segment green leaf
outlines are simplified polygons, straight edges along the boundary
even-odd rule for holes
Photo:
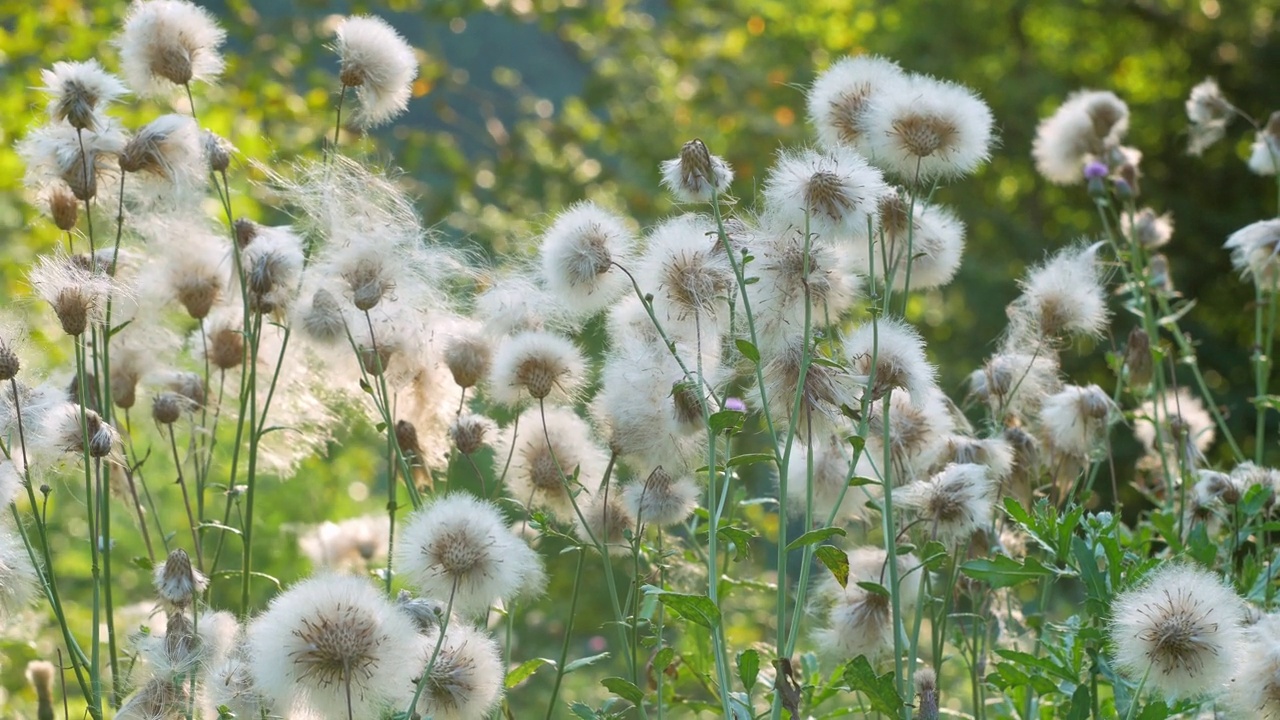
[[[1090,598],[1104,605],[1108,604],[1109,593],[1106,578],[1098,569],[1096,555],[1083,538],[1077,537],[1072,540],[1072,552],[1082,580]]]
[[[749,692],[754,685],[758,676],[759,668],[759,655],[757,651],[753,649],[747,649],[737,654],[738,675],[743,684],[744,688]]]
[[[131,559],[133,565],[146,571],[150,571],[154,569],[154,563],[149,557],[141,556],[136,556]]]
[[[569,707],[573,715],[583,720],[599,720],[600,717],[596,711],[589,706],[581,702],[575,702]]]
[[[1048,657],[1038,657],[1030,653],[1013,650],[996,649],[995,653],[1023,668],[1032,667],[1041,669],[1052,675],[1071,683],[1076,683],[1079,679],[1077,675]]]
[[[505,680],[505,685],[506,689],[511,689],[515,687],[532,675],[545,665],[555,666],[555,661],[545,658],[536,657],[526,661],[521,664],[507,673]]]
[[[858,587],[871,594],[879,595],[888,598],[892,596],[888,589],[879,583],[869,582],[860,582],[856,583]]]
[[[854,435],[847,438],[847,440],[853,449],[855,458],[864,450],[866,441],[864,437],[856,435]]]
[[[717,535],[734,545],[734,561],[741,561],[750,557],[750,541],[757,536],[739,528],[728,526],[719,528]]]
[[[810,545],[823,542],[833,537],[847,535],[846,531],[841,528],[835,527],[826,527],[813,530],[805,533],[787,545],[785,549],[789,551]]]
[[[732,467],[760,463],[774,463],[776,459],[775,455],[771,453],[745,453],[731,458],[726,464],[727,467]]]
[[[1009,587],[1054,575],[1053,569],[1047,568],[1034,558],[1028,557],[1024,564],[1001,554],[993,558],[973,560],[961,565],[961,570],[969,577],[986,582],[994,589]]]
[[[655,672],[664,672],[671,664],[674,658],[675,653],[674,648],[668,646],[660,649],[655,656],[653,667]]]
[[[1090,688],[1089,684],[1085,683],[1078,686],[1072,696],[1070,709],[1065,720],[1088,720],[1091,713],[1091,703]]]
[[[657,596],[667,608],[676,612],[681,616],[697,624],[709,629],[713,629],[719,625],[721,618],[720,610],[711,599],[704,595],[698,595],[663,592]]]
[[[859,656],[845,666],[843,677],[851,690],[864,693],[873,710],[894,717],[898,716],[904,703],[895,686],[892,671],[878,677],[865,656]]]
[[[869,485],[882,485],[881,481],[875,480],[870,478],[854,476],[856,477],[851,478],[849,482],[849,487],[857,487]]]
[[[738,339],[734,342],[738,350],[753,363],[758,364],[760,361],[760,355],[758,349],[750,342],[744,339]]]
[[[131,324],[134,320],[129,320],[124,322],[119,325],[112,327],[108,332],[108,337],[113,337]]]
[[[722,432],[731,431],[735,431],[741,428],[744,422],[745,416],[744,412],[732,410],[722,410],[712,414],[709,418],[709,425],[712,432],[717,434]]]
[[[834,546],[826,545],[818,547],[815,551],[815,556],[833,575],[842,588],[847,586],[849,574],[849,560],[846,552]]]
[[[610,691],[635,705],[640,705],[644,698],[644,694],[635,684],[621,677],[609,677],[602,680],[600,683]]]
[[[569,674],[579,669],[590,666],[611,656],[609,652],[603,652],[596,655],[578,659],[566,664],[564,668],[564,674]]]

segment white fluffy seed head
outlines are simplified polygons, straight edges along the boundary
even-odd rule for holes
[[[114,178],[118,177],[117,157],[127,140],[117,121],[99,114],[94,121],[94,130],[78,130],[66,122],[50,123],[32,131],[17,144],[17,151],[26,164],[24,183],[33,192],[39,193],[52,184],[60,183],[68,189],[73,197],[81,202],[95,199],[106,200],[107,188],[115,186]]]
[[[1250,277],[1258,286],[1268,290],[1274,290],[1280,278],[1280,219],[1272,219],[1253,223],[1237,231],[1230,236],[1223,246],[1230,251],[1233,266],[1245,277]]]
[[[1245,605],[1238,595],[1215,574],[1192,564],[1175,562],[1160,565],[1138,585],[1122,593],[1113,601],[1109,631],[1116,665],[1123,674],[1136,681],[1146,676],[1147,686],[1158,691],[1170,701],[1219,692],[1237,666],[1243,635],[1241,628]]]
[[[804,328],[806,306],[809,311],[811,327],[816,328],[838,323],[853,305],[861,289],[859,276],[854,272],[853,255],[846,245],[809,238],[807,258],[804,234],[793,229],[785,229],[779,232],[767,232],[752,253],[756,258],[751,265],[751,274],[759,280],[746,287],[755,317],[757,338],[761,348],[769,350],[785,342],[787,337]]]
[[[190,559],[184,549],[177,548],[170,552],[164,564],[156,567],[154,574],[154,584],[158,596],[172,607],[182,608],[190,605],[195,596],[203,592],[208,584],[208,579],[192,566]]]
[[[591,439],[590,426],[574,412],[568,408],[547,407],[545,433],[539,408],[526,410],[513,425],[504,429],[495,447],[495,457],[511,457],[511,464],[506,477],[510,496],[520,503],[548,510],[564,521],[575,517],[568,492],[587,493],[586,489],[598,486],[603,477],[608,457]],[[578,486],[570,480],[577,472]],[[586,498],[579,494],[579,502]]]
[[[1183,387],[1143,403],[1136,411],[1133,428],[1135,437],[1141,442],[1149,456],[1158,457],[1161,450],[1176,466],[1180,455],[1194,465],[1203,460],[1203,455],[1213,443],[1216,437],[1215,422],[1201,400]]]
[[[585,380],[585,362],[581,353],[571,340],[559,335],[541,331],[527,331],[504,339],[495,352],[488,390],[493,401],[515,408],[526,399],[558,401],[572,401],[580,391]]]
[[[876,258],[869,257],[865,242],[855,246],[860,272],[869,273],[874,267],[877,277],[885,278],[892,269],[894,288],[905,289],[909,281],[911,290],[923,290],[943,286],[953,279],[961,264],[966,230],[964,223],[949,209],[913,197],[904,190],[892,188],[881,198],[877,211],[875,232],[878,239],[885,244],[884,253],[876,250]],[[906,276],[910,258],[910,279]]]
[[[572,206],[560,214],[542,236],[540,243],[541,277],[547,289],[576,314],[590,316],[612,305],[630,286],[629,278],[614,263],[627,266],[634,250],[635,238],[622,219],[591,202],[582,202]]]
[[[435,653],[435,662],[421,680],[425,684],[415,709],[417,714],[437,720],[469,720],[488,716],[501,698],[504,673],[501,651],[495,640],[481,630],[462,624],[450,624],[441,642],[438,630],[420,639],[415,665],[420,676]],[[411,699],[416,687],[408,686],[406,700]]]
[[[849,429],[821,438],[815,438],[811,449],[798,442],[793,446],[788,467],[788,511],[795,518],[805,514],[811,487],[815,516],[826,517],[840,503],[835,520],[852,521],[863,521],[869,518],[867,502],[879,496],[879,487],[870,483],[849,487],[852,478],[872,479],[875,474],[865,456],[860,457],[857,468],[852,467],[852,446],[845,438],[853,433]]]
[[[634,520],[627,510],[622,498],[622,492],[620,488],[612,484],[605,490],[579,500],[582,517],[575,517],[575,533],[582,542],[589,545],[602,544],[610,555],[630,556],[631,546],[628,537],[636,531]]]
[[[897,63],[881,57],[866,55],[842,58],[818,75],[807,94],[807,106],[809,118],[816,128],[819,139],[826,148],[842,145],[863,149],[866,141],[866,111],[907,77]]]
[[[685,521],[697,506],[700,489],[692,476],[684,475],[674,477],[660,465],[652,470],[646,478],[637,478],[623,488],[623,505],[634,523],[664,527],[677,525]]]
[[[298,583],[274,599],[269,607],[247,629],[247,644],[255,685],[279,708],[297,707],[311,712],[326,712],[338,707],[346,708],[348,683],[354,712],[360,717],[375,717],[387,702],[398,698],[416,669],[404,659],[417,651],[417,634],[412,622],[364,578],[320,575]]]
[[[1244,630],[1245,644],[1238,656],[1238,664],[1228,684],[1224,704],[1239,717],[1249,717],[1261,720],[1277,720],[1280,716],[1280,615],[1270,614]]]
[[[258,313],[278,315],[286,314],[296,298],[305,262],[302,239],[289,226],[255,226],[253,237],[240,250],[250,308]]]
[[[925,476],[946,450],[947,436],[954,431],[954,419],[949,408],[949,402],[939,389],[933,388],[926,393],[923,402],[916,402],[903,392],[892,392],[889,397],[889,447],[893,468],[893,481],[896,486]],[[883,474],[884,440],[884,399],[873,404],[868,421],[867,451],[877,460],[877,465]]]
[[[840,660],[864,655],[873,662],[893,647],[893,626],[889,595],[866,589],[858,584],[865,582],[878,584],[888,590],[891,583],[885,551],[865,546],[848,552],[849,572],[847,584],[842,587],[830,573],[824,575],[815,594],[815,608],[823,615],[823,623],[812,632],[815,643],[824,655]],[[904,611],[911,611],[918,597],[921,574],[912,554],[898,555],[899,593]]]
[[[387,558],[390,539],[390,528],[388,518],[384,513],[345,519],[338,522],[326,521],[308,530],[298,537],[299,550],[310,559],[314,570],[339,572],[348,571],[361,573],[371,564]]]
[[[963,543],[976,531],[990,526],[993,520],[997,483],[987,467],[979,464],[949,464],[943,470],[927,480],[916,481],[896,490],[893,497],[895,506],[911,512],[924,521],[932,535],[945,544],[953,545]]]
[[[769,404],[766,409],[776,423],[790,423],[794,412],[798,410],[795,420],[802,434],[812,427],[815,433],[826,432],[843,417],[843,408],[856,406],[859,385],[866,379],[829,361],[809,362],[801,381],[801,371],[808,341],[801,333],[793,336],[775,352],[761,358],[764,365],[762,372]],[[816,356],[817,347],[810,346],[807,353],[811,359]]]
[[[192,191],[202,188],[208,171],[201,132],[195,120],[185,115],[170,114],[161,116],[139,129],[123,148],[119,158],[119,168],[144,182],[142,191],[135,194],[139,199],[148,203],[154,203],[153,193],[162,195],[162,200],[173,203],[191,198]]]
[[[1234,108],[1225,98],[1216,80],[1212,78],[1207,78],[1192,88],[1185,105],[1188,118],[1191,122],[1189,129],[1188,154],[1199,155],[1223,138],[1228,124],[1234,116]]]
[[[1146,207],[1131,215],[1125,212],[1121,218],[1121,228],[1125,236],[1142,247],[1151,250],[1162,247],[1170,242],[1174,229],[1174,225],[1171,213],[1158,214],[1151,207]]]
[[[845,338],[844,353],[848,359],[852,373],[869,378],[872,401],[881,399],[892,387],[905,390],[915,403],[923,402],[935,382],[935,369],[926,357],[924,341],[914,327],[901,320],[891,318],[880,320],[877,324],[865,323]]]
[[[21,539],[0,526],[0,619],[5,619],[25,608],[35,595],[37,587],[37,573],[31,562]]]
[[[1257,133],[1255,140],[1251,145],[1248,166],[1253,173],[1260,175],[1276,175],[1280,164],[1280,111],[1273,113],[1266,127]]]
[[[130,87],[141,97],[158,97],[169,94],[176,85],[185,85],[193,81],[213,82],[223,70],[224,62],[218,50],[225,39],[225,32],[207,10],[186,0],[136,0],[130,5],[121,34],[114,41],[120,52],[122,71]]]
[[[1098,386],[1092,384],[1084,387],[1071,385],[1045,399],[1040,414],[1040,421],[1047,442],[1054,451],[1073,458],[1088,458],[1103,445],[1108,428],[1119,418],[1119,410],[1108,394]]]
[[[1128,129],[1129,113],[1127,105],[1112,92],[1082,90],[1071,94],[1054,113],[1040,122],[1033,145],[1032,154],[1037,170],[1052,183],[1063,185],[1081,184],[1084,180],[1083,168],[1090,160],[1104,160],[1119,145]]]
[[[447,602],[451,597],[454,610],[461,614],[483,613],[496,601],[509,601],[519,596],[540,594],[546,580],[541,558],[523,540],[512,533],[495,504],[463,493],[452,493],[416,511],[409,519],[396,549],[396,564],[400,571],[423,595]]]
[[[675,197],[679,202],[690,203],[710,202],[714,197],[723,195],[728,189],[734,177],[733,169],[720,157],[710,153],[705,144],[698,138],[684,144],[677,158],[664,161],[660,164],[662,183]]]
[[[917,75],[912,76],[876,98],[868,107],[863,119],[866,132],[863,144],[870,159],[880,168],[910,185],[927,187],[935,180],[945,180],[970,174],[987,160],[993,141],[993,118],[989,107],[974,92],[959,84]]]
[[[48,107],[49,115],[55,120],[65,120],[71,127],[79,129],[98,130],[100,111],[129,91],[120,80],[103,69],[95,58],[82,62],[55,62],[51,69],[42,70],[41,75],[45,85],[41,89],[51,97]]]
[[[114,293],[120,295],[124,290],[107,275],[90,269],[66,256],[44,256],[29,273],[29,279],[37,294],[51,306],[64,332],[72,336],[81,336],[91,325],[103,321],[108,297]]]
[[[646,240],[647,246],[634,272],[638,284],[643,292],[653,296],[653,311],[663,326],[686,337],[694,337],[699,334],[705,339],[717,336],[727,316],[727,299],[734,282],[732,267],[717,237],[714,221],[703,215],[684,214],[665,221],[651,230]]]
[[[995,354],[979,370],[975,370],[969,377],[970,395],[988,404],[995,416],[1001,418],[1007,417],[1030,418],[1036,416],[1045,398],[1061,389],[1058,364],[1052,353],[1046,352],[1035,354],[1014,351]]]
[[[1099,245],[1080,244],[1063,250],[1030,272],[1020,283],[1023,293],[1010,307],[1010,331],[1013,342],[1026,343],[1033,347],[1069,336],[1098,336],[1105,330],[1109,318],[1101,265],[1096,256]]]
[[[335,47],[340,59],[340,81],[344,88],[354,88],[360,105],[354,119],[363,129],[383,124],[405,111],[412,92],[412,84],[418,73],[418,62],[414,50],[400,34],[383,19],[373,16],[355,16],[346,19],[337,29]]]
[[[837,146],[822,152],[811,150],[782,152],[765,182],[764,196],[766,211],[776,219],[778,225],[804,231],[807,225],[808,231],[824,241],[835,242],[866,237],[870,220],[876,213],[880,199],[888,190],[880,170],[872,166],[860,155],[851,149]]]

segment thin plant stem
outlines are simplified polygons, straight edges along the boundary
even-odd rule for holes
[[[556,670],[556,674],[552,689],[551,698],[548,704],[546,720],[552,720],[564,673],[580,591],[585,557],[585,551],[578,548],[575,573],[569,610],[568,614]]]
[[[180,488],[193,542],[193,549],[197,562],[197,568],[203,573],[202,548],[198,530],[199,526],[194,516],[182,468],[183,463],[177,448],[174,429],[172,424],[168,424],[166,428],[168,434],[177,476],[176,483]]]

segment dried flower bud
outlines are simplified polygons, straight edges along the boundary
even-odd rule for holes
[[[26,678],[32,686],[37,698],[37,720],[51,720],[55,717],[53,688],[56,668],[52,663],[45,661],[29,661],[26,670]]]
[[[1125,356],[1125,369],[1127,373],[1127,379],[1132,389],[1144,388],[1150,384],[1153,376],[1153,368],[1150,350],[1150,337],[1141,327],[1134,327],[1130,334]]]
[[[416,462],[421,456],[421,447],[418,438],[416,428],[411,422],[404,420],[398,420],[395,426],[395,438],[401,453],[408,459],[411,464]]]
[[[178,609],[189,605],[196,594],[203,592],[208,582],[205,576],[193,568],[188,554],[183,548],[176,548],[170,552],[163,566],[156,569],[154,583],[158,596]]]
[[[437,601],[426,598],[413,598],[407,590],[400,590],[396,603],[397,609],[409,616],[409,617],[423,634],[429,633],[440,625],[446,608]]]
[[[244,354],[244,340],[242,332],[231,328],[220,328],[211,335],[209,346],[209,357],[212,364],[220,370],[228,370],[237,367],[242,363]]]
[[[0,340],[0,382],[12,380],[17,375],[21,368],[21,362],[15,350],[2,340]]]
[[[97,431],[92,434],[89,444],[89,453],[91,457],[100,458],[108,456],[114,448],[117,437],[113,429],[109,425],[102,424]]]
[[[69,186],[63,184],[57,184],[50,191],[48,196],[49,212],[59,230],[69,231],[75,228],[78,220],[79,202]]]
[[[179,420],[185,402],[183,397],[173,392],[163,392],[153,397],[152,414],[156,422],[165,425],[169,425]]]
[[[336,296],[327,289],[320,288],[313,295],[310,306],[303,314],[302,325],[305,332],[311,337],[319,341],[329,343],[337,342],[345,337],[346,325],[341,306]]]
[[[226,140],[213,132],[206,130],[203,134],[203,144],[210,168],[214,172],[224,172],[228,169],[230,162],[230,146]]]
[[[393,349],[384,344],[375,347],[365,346],[360,348],[359,355],[360,361],[365,373],[375,377],[381,376],[386,370],[393,354]]]
[[[478,333],[460,334],[451,338],[444,349],[444,359],[456,383],[463,388],[473,387],[486,377],[491,366],[493,350],[490,341]]]
[[[95,151],[86,149],[85,152],[77,154],[76,158],[66,165],[61,177],[76,199],[85,202],[92,200],[96,196],[97,188],[97,155]]]
[[[496,429],[494,423],[486,417],[468,414],[458,417],[450,427],[451,438],[458,450],[465,455],[469,455],[481,449],[485,445],[486,436]]]
[[[203,380],[199,374],[192,372],[180,372],[172,375],[167,383],[169,390],[178,394],[197,407],[203,406],[206,398],[206,391]]]
[[[259,233],[259,226],[255,222],[241,217],[234,222],[233,228],[237,246],[242,249],[246,247],[256,238]]]
[[[922,720],[937,720],[939,713],[939,696],[936,673],[931,668],[919,668],[914,677],[914,683],[918,699],[917,708],[918,717]]]

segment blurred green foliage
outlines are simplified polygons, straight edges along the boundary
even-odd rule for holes
[[[760,0],[395,0],[385,3],[225,1],[207,3],[229,31],[228,69],[220,86],[196,88],[198,119],[239,148],[233,171],[237,212],[277,222],[257,161],[278,169],[297,157],[317,155],[333,119],[336,62],[326,45],[339,12],[372,12],[384,16],[420,50],[422,67],[408,115],[371,138],[344,137],[347,150],[405,170],[426,221],[448,239],[488,256],[529,254],[537,232],[556,210],[588,197],[647,224],[677,209],[658,186],[658,164],[694,136],[735,165],[740,207],[748,210],[777,149],[812,141],[805,122],[803,90],[818,71],[843,54],[869,52],[892,57],[908,69],[965,83],[991,104],[1003,142],[977,176],[940,190],[936,199],[955,208],[970,228],[965,263],[952,286],[923,295],[912,306],[951,396],[962,395],[962,380],[993,348],[1021,272],[1047,252],[1099,229],[1083,188],[1053,188],[1035,174],[1028,154],[1037,121],[1077,87],[1115,90],[1132,108],[1130,143],[1144,151],[1143,201],[1174,214],[1178,229],[1169,252],[1175,285],[1199,302],[1184,325],[1199,343],[1202,366],[1230,421],[1246,437],[1252,422],[1249,346],[1251,288],[1237,279],[1220,244],[1231,231],[1276,212],[1273,181],[1250,175],[1242,163],[1250,137],[1240,124],[1202,159],[1186,156],[1182,103],[1192,85],[1212,75],[1235,104],[1261,118],[1280,106],[1273,70],[1280,66],[1278,0],[894,0]],[[56,231],[28,205],[14,143],[43,118],[40,71],[55,61],[99,58],[109,69],[116,66],[112,37],[127,5],[120,1],[0,0],[0,295],[47,325],[52,318],[28,299],[24,268],[57,241]],[[345,433],[327,458],[309,461],[292,481],[264,485],[262,525],[304,524],[378,510],[386,471],[375,457],[372,429]],[[1107,378],[1101,351],[1121,343],[1134,321],[1120,317],[1113,337],[1067,357],[1067,370],[1078,380]],[[263,550],[260,565],[286,581],[307,573],[291,534],[281,533]],[[35,633],[3,644],[3,689],[26,697],[20,669],[35,653]],[[564,617],[530,618],[544,633],[521,638],[514,659],[553,654]],[[115,110],[131,128],[169,108],[129,101]],[[750,615],[733,615],[731,640],[740,647],[760,637]],[[120,606],[146,598],[146,577],[138,571],[120,588]],[[566,594],[572,559],[552,558],[552,597]],[[64,552],[66,577],[86,573],[84,553]],[[48,342],[50,371],[70,354]],[[591,655],[593,640],[585,635],[571,656]],[[606,618],[586,614],[577,627],[597,628]],[[71,550],[81,538],[69,527],[63,550]],[[542,694],[535,678],[517,693]],[[372,493],[348,492],[352,482],[365,482]],[[593,691],[569,687],[567,700]]]

